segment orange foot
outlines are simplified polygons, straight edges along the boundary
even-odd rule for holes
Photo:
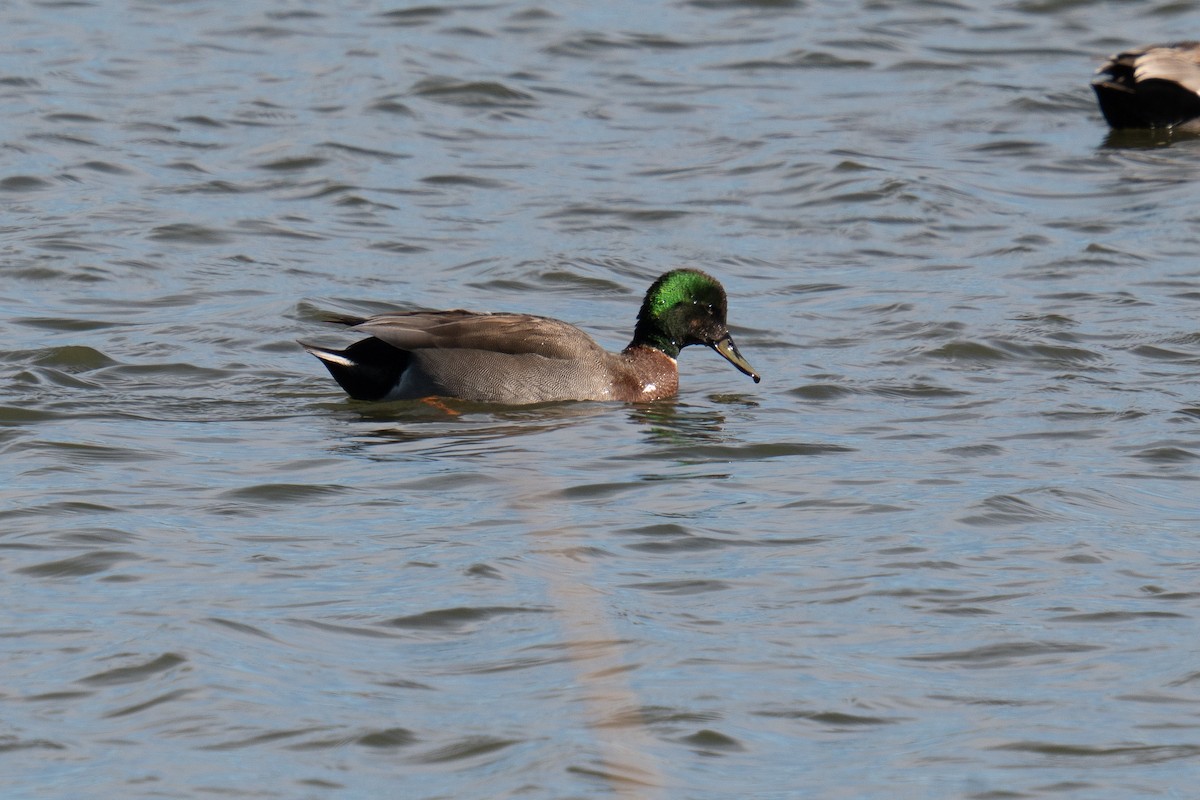
[[[423,402],[451,416],[458,416],[462,413],[449,407],[438,397],[427,397],[422,399]]]

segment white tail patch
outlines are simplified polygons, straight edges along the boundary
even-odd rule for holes
[[[306,346],[306,350],[323,361],[347,367],[352,367],[356,366],[356,362],[341,355],[321,348]]]

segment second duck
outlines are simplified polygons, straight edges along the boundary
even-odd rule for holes
[[[1128,50],[1111,56],[1097,72],[1100,76],[1092,84],[1105,120],[1115,129],[1173,127],[1186,132],[1200,132],[1200,42],[1187,41],[1173,44],[1157,45]]]

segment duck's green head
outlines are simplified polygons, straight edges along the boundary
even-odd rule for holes
[[[725,291],[715,278],[695,269],[680,269],[662,274],[647,291],[639,313],[632,345],[648,345],[675,359],[683,347],[698,344],[709,346],[757,383],[760,377],[738,351],[729,333],[726,321],[727,303]]]

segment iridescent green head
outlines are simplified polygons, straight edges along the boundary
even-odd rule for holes
[[[712,348],[757,383],[761,379],[738,351],[729,333],[726,322],[727,304],[725,291],[716,279],[700,271],[692,269],[679,269],[664,274],[657,279],[647,292],[640,310],[631,346],[643,345],[655,348],[675,359],[683,347],[699,343]]]

